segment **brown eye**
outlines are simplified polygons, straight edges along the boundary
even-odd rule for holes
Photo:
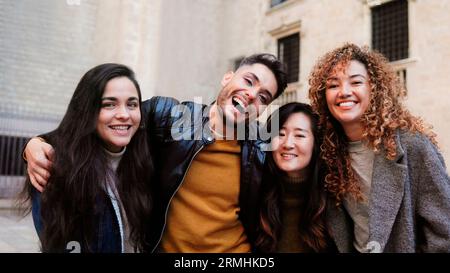
[[[138,107],[138,103],[134,102],[130,103],[128,103],[128,107],[133,108],[137,108]]]
[[[102,103],[101,107],[104,108],[112,108],[116,105],[112,102],[104,102],[106,103]]]
[[[263,95],[259,95],[259,97],[261,101],[261,102],[265,103],[269,102],[268,101],[267,97]]]

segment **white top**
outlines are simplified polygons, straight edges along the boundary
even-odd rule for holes
[[[133,248],[130,241],[130,232],[126,215],[123,205],[118,192],[117,187],[118,180],[116,174],[117,168],[123,155],[126,150],[125,146],[124,149],[118,153],[114,153],[105,149],[107,156],[108,164],[112,172],[108,177],[106,185],[107,185],[107,192],[110,199],[116,215],[118,221],[121,238],[121,247],[122,253],[130,253],[134,252]]]

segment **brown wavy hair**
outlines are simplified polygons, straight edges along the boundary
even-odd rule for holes
[[[350,61],[355,60],[361,62],[367,70],[371,92],[369,105],[361,120],[363,131],[362,140],[366,142],[373,151],[377,153],[383,150],[388,160],[392,160],[397,156],[395,137],[395,133],[398,129],[411,132],[424,134],[437,146],[435,135],[429,125],[425,124],[421,118],[413,116],[403,105],[401,101],[406,94],[406,90],[386,58],[381,54],[371,50],[367,47],[361,47],[348,43],[327,53],[316,63],[309,77],[309,96],[313,109],[320,115],[319,124],[323,132],[323,142],[321,146],[321,156],[326,165],[325,189],[336,199],[336,205],[340,204],[345,194],[351,194],[358,200],[364,199],[351,167],[351,162],[348,151],[348,140],[341,125],[332,115],[327,106],[325,91],[326,91],[326,81],[330,74],[337,65],[346,66]]]

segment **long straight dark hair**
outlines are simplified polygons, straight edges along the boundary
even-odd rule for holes
[[[318,128],[318,117],[313,111],[310,105],[307,104],[294,102],[282,106],[273,113],[269,118],[267,122],[267,132],[271,133],[272,137],[276,136],[280,132],[272,132],[271,124],[273,120],[278,120],[281,128],[292,114],[299,113],[305,114],[310,120],[311,128],[314,138],[313,154],[310,162],[308,165],[310,175],[305,182],[305,193],[302,197],[304,201],[299,212],[301,216],[299,224],[298,234],[303,242],[314,252],[326,252],[328,237],[323,217],[326,201],[323,191],[323,180],[321,176],[321,167],[319,154],[321,141]],[[282,213],[281,209],[282,205],[282,186],[280,182],[281,177],[285,175],[275,164],[272,154],[268,154],[266,162],[265,173],[263,180],[263,194],[260,218],[260,230],[257,241],[258,248],[262,251],[271,252],[275,251],[281,234],[282,220]]]
[[[124,65],[108,63],[94,67],[83,76],[75,90],[66,113],[57,129],[44,137],[54,147],[55,155],[50,177],[47,186],[41,196],[41,213],[43,228],[40,236],[43,252],[54,252],[65,251],[67,243],[75,237],[81,240],[82,251],[91,252],[90,244],[95,237],[98,229],[98,217],[103,207],[110,201],[104,189],[109,169],[103,142],[96,133],[96,126],[101,106],[101,99],[108,81],[118,77],[125,77],[132,81],[138,92],[140,102],[142,102],[141,93],[133,71]],[[152,199],[150,193],[153,170],[153,165],[147,141],[144,119],[141,106],[141,124],[129,143],[117,169],[118,184],[117,188],[130,226],[130,238],[136,250],[143,251],[147,246],[148,220],[150,216],[152,205]],[[32,198],[33,190],[31,183],[27,182],[23,191],[28,194],[28,199]]]

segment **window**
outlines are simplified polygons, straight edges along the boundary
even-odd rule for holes
[[[299,57],[300,44],[299,37],[299,33],[295,33],[295,34],[282,38],[278,40],[278,56],[281,61],[286,65],[288,76],[287,75],[288,83],[297,82],[299,79],[299,64],[300,62]]]
[[[371,8],[372,18],[372,47],[386,56],[390,61],[394,61],[409,58],[409,52],[408,21],[408,0],[396,0]]]
[[[288,0],[271,0],[271,7],[273,7],[287,1]]]
[[[9,136],[0,135],[0,175],[13,176],[21,176],[25,174],[25,166],[24,162],[22,158],[22,149],[29,138]]]
[[[399,78],[400,82],[405,88],[406,90],[407,78],[407,72],[406,68],[400,68],[402,69],[397,69],[396,71],[397,75]]]

